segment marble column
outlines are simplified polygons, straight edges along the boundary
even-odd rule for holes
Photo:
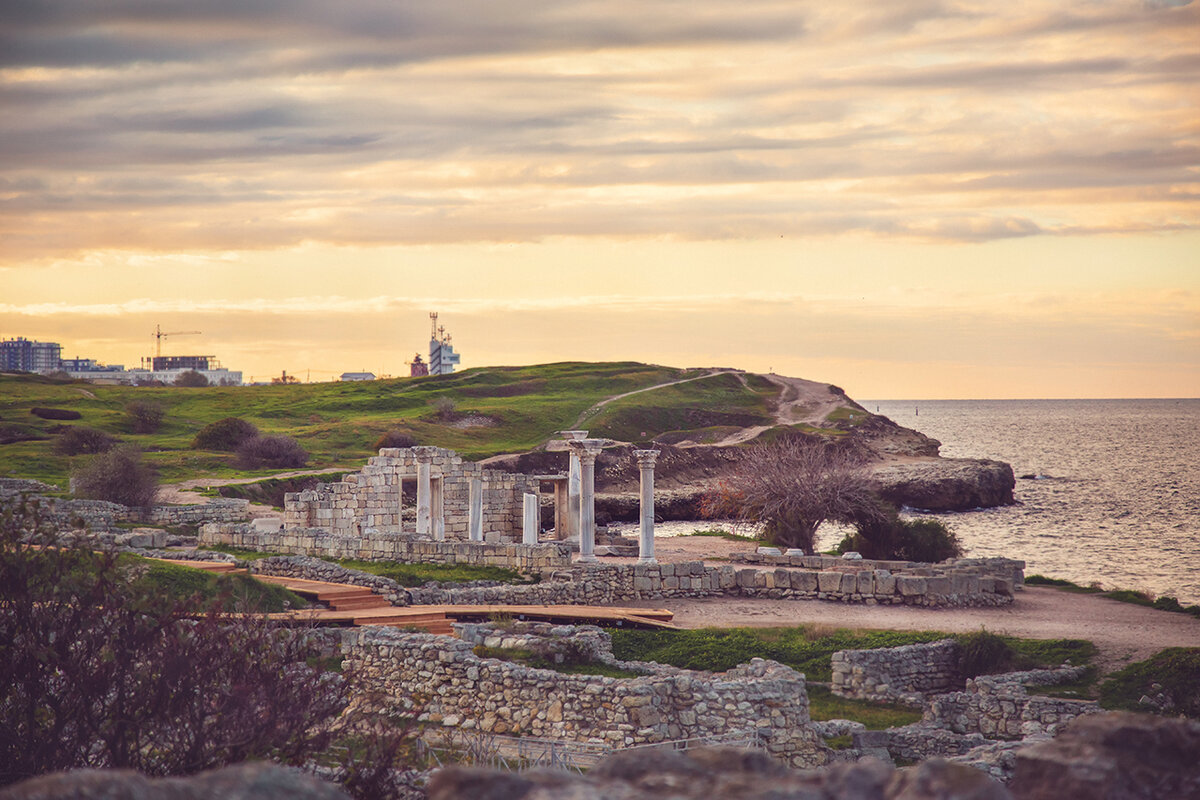
[[[633,454],[637,459],[640,471],[640,540],[639,563],[657,563],[654,554],[654,466],[660,450],[635,450]]]
[[[579,525],[581,517],[580,503],[581,489],[581,468],[579,456],[573,446],[570,451],[569,462],[567,500],[568,501],[566,539],[577,540],[581,534]],[[567,438],[568,442],[585,440],[588,431],[580,430],[559,431]]]
[[[580,506],[579,529],[580,562],[595,562],[596,558],[594,553],[595,541],[595,510],[594,479],[595,461],[601,450],[601,439],[581,439],[572,441],[570,445],[579,458],[580,468]]]
[[[417,464],[417,492],[416,531],[417,535],[427,535],[431,533],[432,489],[431,485],[432,455],[426,447],[414,448]]]
[[[569,515],[568,492],[569,478],[557,478],[553,480],[555,517],[555,539],[564,540],[568,538]]]
[[[469,541],[483,542],[482,500],[483,496],[483,481],[479,478],[471,478],[469,485]]]
[[[539,512],[539,502],[538,495],[530,493],[523,493],[523,534],[522,543],[526,545],[534,545],[538,544]]]
[[[431,482],[431,523],[433,538],[439,541],[445,540],[444,486],[444,477],[432,477]]]

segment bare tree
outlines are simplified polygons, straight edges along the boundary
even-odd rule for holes
[[[866,467],[866,459],[848,447],[813,437],[791,437],[770,445],[759,445],[748,450],[731,476],[704,500],[704,513],[710,517],[728,517],[763,525],[763,539],[781,547],[802,549],[806,553],[814,552],[815,536],[820,525],[828,521],[857,522],[881,512]]]

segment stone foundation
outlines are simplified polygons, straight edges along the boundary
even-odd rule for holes
[[[842,650],[832,654],[832,692],[840,696],[877,702],[899,703],[921,707],[928,696],[964,689],[965,681],[959,670],[960,647],[956,641],[947,639],[935,642],[869,650]]]

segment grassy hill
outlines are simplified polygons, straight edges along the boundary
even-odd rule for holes
[[[746,426],[770,424],[780,387],[757,376],[671,368],[634,363],[566,363],[521,367],[485,367],[445,376],[361,382],[198,388],[105,386],[26,375],[0,375],[0,443],[0,476],[35,478],[65,487],[72,467],[87,456],[63,456],[53,453],[54,441],[68,425],[96,428],[142,448],[166,482],[196,477],[230,477],[269,474],[236,469],[232,454],[192,449],[191,440],[203,426],[230,415],[249,420],[264,433],[293,435],[312,455],[309,467],[359,469],[382,434],[395,428],[411,434],[418,443],[451,448],[472,459],[535,448],[559,431],[580,422],[595,435],[633,442],[689,431],[714,434]],[[133,434],[124,407],[135,399],[159,402],[167,409],[162,427],[155,434]],[[72,421],[44,420],[30,413],[35,406],[78,411],[82,418]],[[631,391],[636,393],[595,408],[600,402]],[[639,392],[674,380],[687,382]]]

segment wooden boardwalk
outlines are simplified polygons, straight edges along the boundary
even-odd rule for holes
[[[384,626],[421,629],[432,633],[451,634],[454,621],[487,621],[496,617],[561,623],[644,628],[678,628],[670,622],[674,613],[666,609],[652,609],[594,606],[490,605],[452,605],[394,606],[368,587],[287,577],[255,574],[254,578],[265,583],[278,585],[328,606],[328,608],[301,609],[267,615],[273,619],[320,625],[353,626]],[[216,562],[156,559],[220,574],[246,571],[226,562]]]

